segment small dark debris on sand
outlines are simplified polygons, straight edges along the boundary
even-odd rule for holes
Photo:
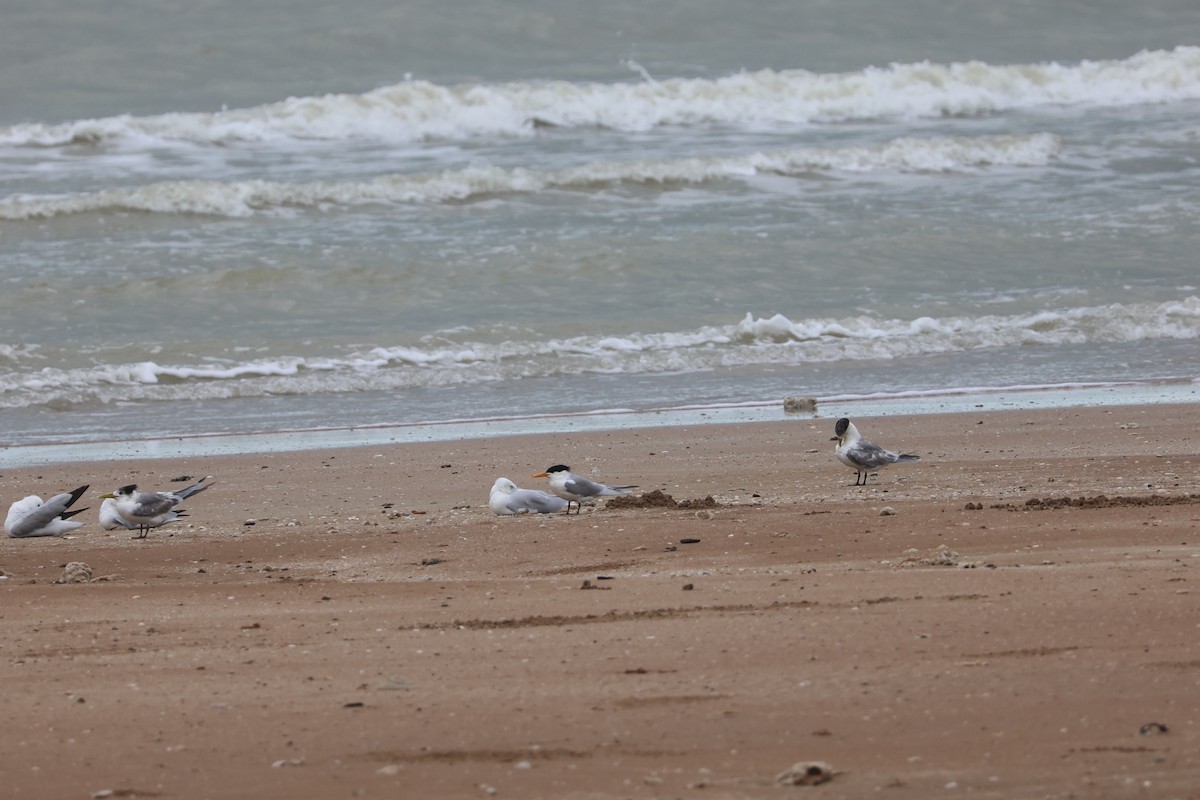
[[[705,508],[718,508],[722,505],[710,495],[703,498],[691,499],[677,501],[670,495],[658,489],[636,496],[629,495],[611,498],[606,502],[606,508],[613,509],[638,508],[700,509]]]

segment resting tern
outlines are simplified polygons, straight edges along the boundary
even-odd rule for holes
[[[208,488],[213,484],[205,482],[211,480],[212,476],[208,476],[199,482],[174,492],[137,492],[137,484],[131,484],[100,496],[111,501],[118,520],[109,520],[113,528],[120,526],[132,530],[136,528],[139,532],[138,538],[146,538],[150,529],[177,521],[185,513],[175,508],[183,500]]]
[[[496,515],[513,515],[525,513],[555,513],[569,507],[568,502],[545,491],[518,488],[514,482],[507,478],[501,477],[494,482],[490,495],[489,506]]]
[[[856,470],[856,485],[866,485],[869,471],[878,470],[893,463],[919,460],[919,456],[911,454],[903,454],[886,450],[863,438],[853,423],[847,418],[840,418],[835,425],[835,436],[831,439],[838,442],[834,451],[837,458],[845,465]]]
[[[568,466],[559,464],[549,467],[543,472],[531,476],[537,478],[548,478],[551,492],[569,502],[566,510],[570,513],[570,503],[574,502],[577,508],[576,513],[581,511],[581,500],[590,498],[606,496],[617,496],[626,494],[638,485],[614,486],[605,485],[571,473]]]
[[[13,503],[8,512],[5,523],[5,531],[9,537],[20,538],[59,536],[81,527],[84,523],[68,519],[88,508],[67,510],[89,487],[85,485],[70,492],[59,493],[51,497],[44,503],[39,496],[31,495]]]

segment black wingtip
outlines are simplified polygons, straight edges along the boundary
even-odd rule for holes
[[[89,510],[89,507],[84,507],[82,508],[65,511],[59,515],[59,518],[65,520],[69,518],[85,511]]]
[[[89,489],[89,485],[83,485],[70,492],[70,500],[65,504],[68,508],[75,502]],[[74,514],[79,512],[70,512]],[[64,518],[66,518],[64,514]]]

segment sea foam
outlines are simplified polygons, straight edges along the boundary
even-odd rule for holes
[[[414,79],[364,93],[298,97],[250,108],[213,112],[181,112],[150,116],[125,115],[52,124],[28,123],[0,129],[0,145],[50,147],[128,140],[137,144],[177,142],[219,146],[285,140],[370,140],[405,142],[504,135],[532,136],[540,126],[645,131],[661,126],[724,125],[746,126],[814,124],[876,119],[979,115],[1017,109],[1072,105],[1123,106],[1200,98],[1200,47],[1183,46],[1168,50],[1145,51],[1125,59],[993,66],[982,62],[893,64],[850,72],[821,74],[799,69],[744,72],[715,79],[683,78],[615,84],[542,81],[445,86]]]
[[[690,371],[756,365],[800,365],[838,361],[889,359],[1006,347],[1200,338],[1200,298],[1193,296],[1170,302],[1115,304],[1022,314],[884,319],[868,315],[836,319],[790,319],[784,315],[758,316],[748,313],[739,321],[682,331],[607,333],[560,338],[452,340],[442,335],[433,343],[374,346],[334,356],[281,355],[231,363],[162,364],[152,361],[96,365],[71,369],[38,368],[33,364],[0,370],[0,408],[39,406],[63,407],[81,403],[184,400],[288,394],[352,392],[451,386],[590,373],[635,374]]]
[[[461,202],[484,196],[561,190],[592,191],[601,186],[694,184],[718,180],[735,180],[757,175],[801,176],[817,171],[865,173],[870,172],[933,173],[1045,166],[1061,152],[1062,141],[1049,133],[984,137],[905,137],[875,146],[836,148],[797,148],[731,156],[715,156],[592,164],[559,170],[475,166],[429,174],[391,174],[368,180],[293,183],[259,180],[224,182],[201,180],[160,182],[142,186],[58,195],[13,195],[0,200],[0,219],[22,220],[101,212],[141,212],[239,217],[301,209],[378,204]]]

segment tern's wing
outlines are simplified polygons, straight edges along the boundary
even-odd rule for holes
[[[570,493],[582,497],[592,497],[622,494],[630,487],[612,487],[592,481],[586,478],[574,474],[564,483],[564,489]]]
[[[855,445],[845,451],[846,457],[857,466],[863,468],[877,468],[893,463],[897,460],[897,454],[886,450],[865,439],[860,439]]]
[[[545,492],[537,490],[520,489],[512,494],[506,506],[515,513],[524,510],[536,513],[553,513],[561,511],[566,508],[568,502],[561,498]]]
[[[203,491],[214,484],[204,482],[212,480],[212,476],[207,476],[200,481],[189,486],[171,493],[175,495],[182,500]]]
[[[169,511],[183,499],[176,494],[160,492],[155,493],[145,492],[139,492],[131,497],[131,503],[126,511],[127,516],[141,518],[153,518]]]

